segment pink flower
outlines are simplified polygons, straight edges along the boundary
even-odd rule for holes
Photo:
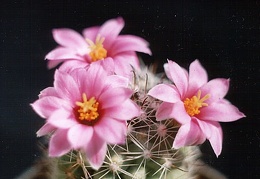
[[[236,107],[227,101],[224,97],[228,91],[229,87],[229,79],[224,79],[220,78],[214,79],[208,82],[207,73],[197,59],[191,63],[188,74],[188,72],[173,61],[169,61],[165,66],[165,71],[168,77],[175,85],[167,84],[160,84],[152,88],[152,89],[147,93],[153,97],[163,101],[157,110],[156,117],[158,121],[170,118],[175,118],[181,125],[177,133],[172,146],[177,149],[184,146],[200,144],[204,142],[207,138],[209,140],[217,157],[221,153],[222,147],[222,130],[219,122],[228,122],[237,120],[246,116],[239,111]]]
[[[38,99],[32,105],[33,109],[42,117],[47,119],[45,125],[36,134],[40,136],[53,132],[49,144],[49,155],[53,157],[58,157],[67,153],[71,150],[81,150],[85,152],[88,161],[94,169],[98,169],[103,164],[107,149],[107,144],[124,144],[127,131],[126,121],[132,118],[140,115],[140,109],[130,98],[133,91],[127,88],[128,82],[126,78],[115,75],[108,76],[104,70],[97,65],[92,65],[87,69],[76,69],[69,73],[58,70],[56,70],[54,78],[54,87],[47,88],[41,92]]]
[[[83,36],[71,29],[53,29],[53,36],[55,40],[60,46],[50,52],[46,55],[46,59],[49,60],[48,65],[49,69],[54,67],[61,62],[64,62],[62,67],[67,70],[71,68],[83,67],[87,66],[91,63],[96,62],[100,63],[105,69],[112,68],[117,74],[124,75],[128,75],[131,71],[133,67],[139,69],[139,62],[135,51],[142,52],[147,54],[151,54],[148,44],[145,40],[139,37],[131,35],[118,35],[124,26],[124,20],[120,18],[109,20],[99,27],[98,26],[94,27],[87,28],[83,30]]]

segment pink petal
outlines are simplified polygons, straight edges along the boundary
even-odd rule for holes
[[[115,73],[119,75],[121,75],[127,77],[131,77],[133,74],[133,69],[140,69],[139,59],[138,58],[135,52],[126,52],[117,55],[113,57],[115,65]]]
[[[123,18],[119,17],[120,18],[112,19],[111,19],[105,22],[100,28],[98,33],[102,36],[100,37],[104,37],[105,39],[104,43],[103,43],[105,48],[108,49],[110,49],[111,44],[115,42],[114,41],[124,26],[124,22]]]
[[[84,54],[88,53],[87,50],[88,50],[88,46],[84,38],[77,32],[71,29],[63,28],[61,29],[54,29],[53,32],[52,30],[53,36],[56,42],[62,46],[70,48],[76,50],[77,53]]]
[[[111,75],[115,73],[115,67],[114,60],[112,58],[108,57],[103,60],[100,60],[94,63],[97,64],[102,67],[103,67],[103,69],[110,75],[111,73]]]
[[[36,132],[37,136],[38,137],[39,137],[43,136],[52,132],[57,128],[47,123],[44,125]]]
[[[229,79],[226,79],[219,78],[209,81],[208,83],[201,87],[201,95],[202,97],[208,94],[210,95],[210,98],[205,101],[205,102],[209,104],[213,102],[215,102],[221,99],[227,94],[229,87]]]
[[[109,75],[106,80],[106,84],[112,85],[110,86],[115,88],[119,87],[126,87],[124,88],[128,87],[129,83],[129,79],[122,76],[116,75]]]
[[[219,156],[222,150],[223,134],[220,124],[218,122],[210,121],[202,121],[198,119],[198,123],[201,129],[206,136],[206,137],[210,142],[213,149],[216,155]]]
[[[66,60],[59,68],[59,70],[65,72],[70,73],[76,69],[83,68],[87,68],[89,65],[90,64],[85,61],[81,60]]]
[[[158,121],[166,119],[174,118],[176,120],[181,124],[185,124],[190,122],[191,118],[190,117],[187,113],[182,102],[171,103],[163,102],[159,107],[156,113],[156,118]]]
[[[94,42],[95,42],[96,38],[98,34],[99,28],[101,27],[97,26],[93,26],[95,27],[90,27],[83,30],[83,32],[82,32],[85,39],[89,39]]]
[[[167,119],[173,118],[174,113],[173,115],[173,113],[174,103],[172,103],[162,102],[158,108],[156,112],[156,120],[159,121]]]
[[[171,70],[169,68],[169,63],[166,63],[163,65],[166,76],[170,79],[171,79]],[[181,67],[181,68],[183,71],[187,79],[188,79],[189,74],[187,70],[185,68]]]
[[[48,123],[54,126],[55,127],[65,129],[69,128],[79,123],[76,122],[76,120],[70,119],[71,114],[67,111],[63,109],[59,109],[59,110],[54,111],[50,117],[48,119]]]
[[[120,53],[128,51],[132,51],[141,52],[151,55],[152,54],[150,49],[148,47],[149,43],[143,39],[139,37],[131,35],[120,35],[114,42],[110,48],[109,51],[111,56],[113,56]]]
[[[197,117],[203,120],[212,121],[229,122],[237,120],[246,116],[241,112],[240,112],[238,108],[233,105],[228,101],[224,99],[223,99],[213,103],[212,102],[209,106],[202,108],[201,107],[200,113]]]
[[[81,81],[80,86],[81,84],[81,90],[85,92],[89,100],[92,97],[98,97],[104,88],[106,84],[105,83],[107,76],[107,72],[97,64],[95,63],[91,63],[86,72],[81,71],[82,75],[78,76],[80,77],[79,81]]]
[[[191,122],[181,126],[177,133],[173,143],[173,148],[177,149],[181,147],[186,146],[195,145],[203,143],[206,139],[205,135],[204,135],[199,127],[195,122],[191,121]]]
[[[61,70],[57,70],[55,71],[54,80],[54,87],[57,93],[62,98],[67,101],[71,103],[71,106],[74,106],[76,101],[83,95],[79,93],[79,89],[78,85],[72,77],[72,76],[65,72],[59,71]]]
[[[58,97],[58,93],[57,95],[56,91],[54,87],[47,87],[47,88],[41,91],[39,95],[39,98],[41,98],[49,96],[54,96]]]
[[[125,102],[125,100],[129,99],[133,92],[132,91],[132,90],[125,88],[113,88],[111,87],[109,88],[101,94],[99,100],[102,105],[102,108],[107,108],[120,105],[121,103]]]
[[[169,60],[168,62],[169,70],[169,76],[168,76],[171,81],[175,84],[180,94],[181,98],[183,98],[184,97],[188,87],[188,81],[186,72],[175,62]]]
[[[109,117],[114,118],[120,120],[129,120],[140,115],[141,115],[141,111],[138,105],[129,99],[119,105],[109,108],[104,109],[104,117]]]
[[[76,149],[82,148],[89,144],[91,141],[93,134],[93,128],[90,126],[79,124],[77,124],[68,130],[68,140],[75,150]]]
[[[194,60],[190,65],[189,72],[189,82],[188,91],[186,95],[186,96],[190,96],[195,94],[201,86],[207,83],[208,82],[208,78],[206,70],[203,68],[198,60]]]
[[[113,144],[124,144],[125,142],[126,135],[127,129],[126,123],[125,121],[121,121],[114,119],[106,117],[103,117],[98,123],[98,124],[94,126],[94,130],[96,133],[96,134],[100,136],[100,138],[108,143]]]
[[[72,149],[67,139],[67,130],[57,130],[52,136],[49,143],[49,156],[54,157],[59,157],[67,153]]]
[[[78,55],[76,53],[74,49],[62,47],[57,47],[57,48],[48,53],[45,57],[45,59],[49,60],[58,61],[55,63],[59,62],[63,62],[62,61],[70,59],[83,60],[83,57],[81,57]]]
[[[50,69],[54,68],[55,67],[59,64],[63,62],[64,61],[66,60],[48,60],[47,64],[47,68]]]
[[[180,101],[180,95],[177,90],[173,85],[161,84],[154,86],[150,91],[149,89],[148,95],[152,96],[153,97],[162,101],[168,102],[170,103],[174,103],[178,101]]]
[[[90,76],[87,71],[90,66],[91,65],[85,66],[85,68],[68,69],[66,69],[70,71],[68,72],[77,84],[78,84],[79,92],[81,95],[80,99],[78,100],[81,101],[82,99],[82,94],[84,93],[86,94],[88,98],[86,99],[90,99],[90,96],[88,96],[90,93],[89,88],[91,88],[92,87],[88,86],[84,83],[86,83],[86,81],[92,81],[90,80],[89,80],[89,76]],[[64,70],[66,70],[65,68]],[[92,95],[91,97],[93,97]]]
[[[86,154],[87,159],[93,169],[98,170],[102,165],[104,161],[107,150],[107,145],[105,141],[97,135],[98,134],[93,133],[93,136],[90,144],[86,145],[85,144],[84,150]]]
[[[43,118],[47,118],[52,115],[52,113],[63,106],[68,106],[68,103],[65,103],[67,102],[59,98],[52,96],[45,96],[47,97],[43,97],[37,100],[32,104],[31,105],[34,111]]]

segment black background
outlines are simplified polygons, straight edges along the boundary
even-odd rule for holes
[[[158,71],[162,71],[162,64],[166,62],[167,58],[176,61],[185,68],[195,59],[199,59],[208,72],[210,79],[220,77],[231,78],[230,91],[226,97],[244,113],[247,117],[233,123],[221,123],[224,133],[223,151],[220,156],[216,158],[208,142],[202,145],[203,157],[207,163],[224,173],[230,178],[260,178],[260,160],[259,89],[260,25],[260,1],[254,1],[112,1],[78,1],[74,0],[60,1],[1,1],[0,8],[0,81],[1,85],[0,92],[0,132],[1,136],[0,143],[1,148],[0,155],[0,176],[4,179],[12,178],[28,168],[40,155],[37,145],[38,140],[35,133],[45,121],[38,117],[28,105],[36,100],[40,90],[52,85],[54,70],[47,70],[44,56],[56,46],[51,33],[52,28],[66,27],[74,29],[80,32],[86,27],[100,25],[108,19],[121,16],[125,19],[126,25],[121,34],[132,34],[140,36],[149,41],[154,56],[141,55],[146,63],[154,62],[158,63]]]

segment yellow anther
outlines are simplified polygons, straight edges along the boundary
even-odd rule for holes
[[[204,98],[200,98],[201,96],[201,92],[199,89],[197,96],[193,96],[192,98],[186,98],[184,101],[184,106],[187,113],[191,116],[192,116],[196,115],[200,113],[200,108],[206,106],[208,106],[208,104],[203,101],[205,101],[210,98],[210,95],[208,94],[203,97]]]
[[[94,97],[93,97],[88,100],[87,101],[87,97],[85,93],[83,93],[82,96],[82,102],[76,102],[76,105],[80,108],[77,110],[78,114],[78,119],[82,121],[84,120],[88,121],[92,121],[97,119],[99,115],[98,110],[98,106],[99,104]]]
[[[86,40],[89,45],[90,50],[91,50],[89,54],[89,57],[90,55],[92,61],[96,61],[101,60],[107,57],[107,50],[103,47],[103,43],[105,39],[103,36],[102,39],[99,33],[96,38],[95,43],[89,39],[86,39]]]

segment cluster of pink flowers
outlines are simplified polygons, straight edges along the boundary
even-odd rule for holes
[[[127,136],[127,121],[142,114],[140,107],[131,99],[134,92],[131,88],[130,79],[133,69],[141,69],[136,52],[142,52],[151,55],[151,52],[146,41],[139,37],[131,35],[118,35],[124,26],[123,18],[109,20],[99,27],[92,27],[84,29],[83,36],[71,29],[53,29],[53,38],[60,45],[46,55],[49,69],[63,63],[55,72],[53,87],[48,87],[41,92],[38,100],[31,104],[36,113],[47,120],[45,124],[37,133],[38,137],[51,134],[49,145],[49,155],[53,157],[59,157],[73,150],[79,150],[84,152],[87,160],[93,169],[99,169],[104,161],[107,150],[107,144],[124,144]],[[217,156],[220,154],[222,146],[222,131],[219,122],[227,122],[237,120],[245,116],[237,108],[224,99],[229,87],[229,79],[215,79],[208,82],[207,73],[197,60],[190,65],[189,73],[172,60],[165,65],[166,76],[175,84],[159,84],[153,87],[147,94],[162,101],[156,113],[156,121],[173,118],[181,125],[172,146],[177,149],[184,146],[201,144],[208,138]]]

